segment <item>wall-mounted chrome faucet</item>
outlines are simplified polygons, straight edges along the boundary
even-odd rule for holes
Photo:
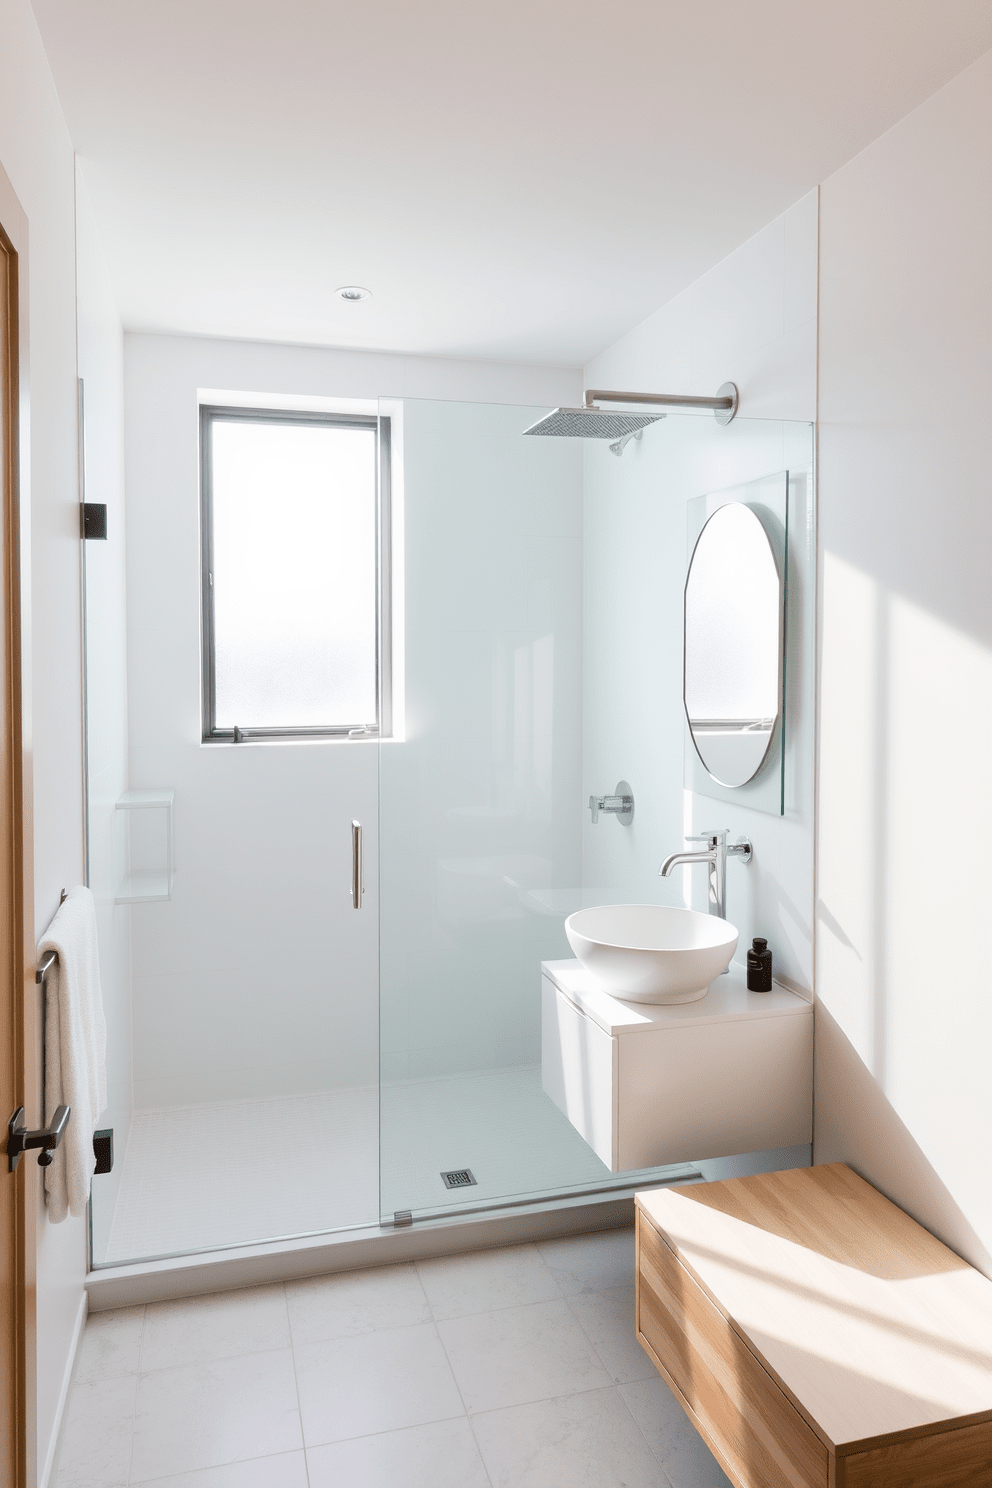
[[[600,812],[614,814],[621,825],[629,825],[633,818],[634,806],[634,799],[630,785],[626,781],[622,780],[617,783],[614,794],[600,796],[590,795],[589,802],[592,823],[596,824]]]
[[[739,857],[744,864],[749,864],[753,854],[752,845],[748,837],[740,836],[735,844],[727,845],[728,833],[726,829],[716,832],[708,832],[698,836],[689,836],[686,841],[703,841],[708,845],[704,851],[672,853],[659,867],[659,876],[668,877],[676,866],[683,864],[706,863],[709,869],[709,913],[726,919],[726,860],[728,855]]]

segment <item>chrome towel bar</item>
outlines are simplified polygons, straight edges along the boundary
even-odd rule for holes
[[[24,1152],[35,1148],[39,1149],[39,1166],[47,1167],[53,1161],[56,1150],[60,1144],[71,1114],[71,1108],[65,1105],[59,1105],[49,1126],[29,1131],[24,1124],[24,1107],[18,1107],[9,1120],[6,1150],[8,1158],[8,1171],[15,1171]],[[36,966],[35,983],[43,987],[49,974],[58,961],[58,953],[50,949]],[[63,890],[61,903],[66,896]]]
[[[35,980],[38,985],[43,985],[52,969],[58,962],[58,955],[56,951],[50,950],[45,955],[39,963],[36,969],[35,976]]]
[[[56,951],[50,949],[43,957],[36,968],[35,977],[36,984],[43,985],[53,967],[58,961],[58,955]],[[60,894],[60,908],[67,898],[67,891],[63,888]]]

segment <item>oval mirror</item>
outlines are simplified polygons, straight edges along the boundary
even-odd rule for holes
[[[719,783],[731,788],[745,784],[757,774],[769,750],[781,706],[782,609],[780,576],[769,537],[758,515],[749,506],[734,502],[718,509],[707,521],[698,538],[690,562],[685,589],[684,704],[693,743],[706,770]]]

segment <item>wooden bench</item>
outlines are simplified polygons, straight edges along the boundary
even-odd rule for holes
[[[992,1284],[842,1163],[638,1194],[636,1330],[639,1340],[734,1484],[747,1488],[973,1488],[992,1484]]]

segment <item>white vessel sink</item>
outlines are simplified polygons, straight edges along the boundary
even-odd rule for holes
[[[687,909],[652,905],[617,905],[582,909],[566,918],[565,930],[571,948],[581,964],[606,991],[626,1001],[657,1003],[687,1003],[704,997],[710,984],[729,967],[739,939],[738,930],[725,919]]]

